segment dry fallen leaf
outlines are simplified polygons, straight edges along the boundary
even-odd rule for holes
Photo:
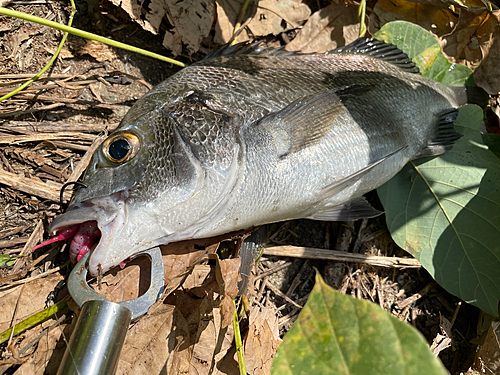
[[[500,321],[493,321],[489,328],[484,342],[476,353],[476,360],[474,365],[475,369],[484,374],[498,374],[500,371]]]
[[[215,16],[215,8],[213,0],[185,0],[181,1],[167,0],[138,1],[126,0],[110,0],[113,4],[120,7],[126,11],[133,20],[139,24],[146,30],[156,34],[160,33],[160,26],[163,21],[167,22],[163,44],[164,46],[172,51],[174,55],[179,55],[182,51],[182,42],[186,45],[188,53],[191,54],[199,50],[201,42],[210,32]]]
[[[28,331],[25,337],[20,343],[19,347],[22,348],[26,345],[40,339],[33,347],[35,350],[31,356],[29,351],[26,353],[27,361],[14,372],[19,375],[33,375],[56,374],[65,351],[65,346],[60,344],[64,339],[69,340],[70,334],[70,324],[68,323],[58,325],[46,333],[39,339],[38,337],[44,329],[49,327],[54,324],[54,320],[50,320]]]
[[[477,85],[481,87],[490,94],[493,95],[500,93],[500,69],[498,69],[498,64],[500,60],[500,11],[493,11],[482,27],[481,25],[480,32],[483,28],[488,31],[479,35],[483,36],[479,46],[483,55],[481,63],[474,73],[474,77]]]
[[[417,24],[438,36],[449,33],[457,22],[456,16],[448,9],[445,4],[439,1],[431,2],[434,4],[416,2],[403,0],[378,0],[370,16],[369,30],[372,35],[380,29],[385,24],[392,21],[403,20]]]
[[[170,269],[185,276],[181,279],[175,277],[170,283],[176,280],[183,286],[171,291],[171,294],[151,307],[148,314],[129,330],[117,373],[148,373],[152,374],[161,373],[162,369],[169,373],[187,374],[194,372],[198,374],[211,374],[219,362],[226,356],[233,344],[233,325],[226,323],[226,316],[232,317],[234,306],[230,295],[236,296],[239,277],[240,259],[219,260],[214,253],[209,256],[216,260],[216,265],[194,265],[189,262],[207,258],[207,252],[215,251],[218,246],[208,246],[207,250],[194,250],[194,241],[187,241],[182,243],[165,246],[163,250],[165,260],[175,260],[170,262]],[[137,280],[136,267],[132,267],[131,271],[121,278],[103,279],[103,284],[117,292],[123,294],[122,290],[128,282],[128,278]],[[233,307],[233,311],[227,312],[227,300]]]
[[[14,312],[17,304],[17,308],[14,325],[25,319],[41,311],[45,308],[45,303],[48,295],[63,278],[58,274],[51,274],[45,278],[34,280],[23,285],[16,286],[11,288],[5,288],[0,291],[0,333],[10,327],[14,316]]]
[[[87,55],[91,56],[100,62],[107,61],[112,61],[118,58],[118,56],[116,53],[116,48],[107,45],[96,41],[90,40],[76,39],[72,39],[69,45],[70,53],[80,56]]]
[[[250,374],[259,375],[269,375],[272,364],[272,361],[281,342],[279,335],[278,322],[278,314],[274,305],[265,306],[253,306],[250,313],[248,333],[244,341],[244,353],[247,370]]]
[[[42,279],[38,279],[16,287],[0,291],[0,332],[10,327],[16,305],[17,304],[16,318],[14,323],[18,323],[23,320],[41,311],[45,308],[45,303],[48,295],[62,278],[59,274],[53,274]],[[31,350],[24,354],[28,360],[18,368],[16,374],[43,374],[49,368],[56,371],[63,353],[53,353],[59,340],[61,339],[61,334],[66,325],[60,325],[47,333],[37,342],[39,343],[33,347],[37,349],[33,355]],[[19,337],[14,337],[14,341],[19,341],[18,348],[22,348],[36,339],[39,334],[46,328],[54,324],[55,319],[50,319],[45,322],[32,328]],[[59,362],[54,362],[54,357],[57,361],[59,357]]]
[[[443,42],[444,46],[443,51],[450,62],[459,62],[473,69],[477,68],[482,58],[482,53],[479,47],[478,32],[481,25],[487,16],[487,13],[482,13],[478,14],[465,11],[461,11],[458,22],[451,33],[443,36]]]
[[[432,352],[435,356],[438,356],[440,352],[450,347],[452,342],[452,327],[451,322],[444,317],[440,314],[440,325],[441,333],[437,333],[437,334],[432,343],[430,348]]]
[[[500,11],[476,13],[461,10],[458,22],[451,33],[443,36],[441,42],[445,54],[450,62],[455,62],[463,64],[475,71],[474,76],[477,85],[483,88],[490,94],[494,95],[500,92],[500,73],[498,69],[498,62],[500,58]]]
[[[278,35],[283,32],[299,27],[302,22],[308,19],[311,13],[309,7],[300,0],[260,0],[256,7],[248,9],[246,13],[246,17],[242,21],[243,24],[247,18],[251,17],[251,21],[247,24],[245,28],[238,37],[238,41],[240,42],[271,34]],[[240,15],[244,0],[216,0],[217,12],[217,17],[215,42],[222,44],[228,42],[233,35],[235,26]]]
[[[348,44],[357,39],[359,32],[359,23],[357,14],[358,6],[354,5],[336,4],[332,4],[327,7],[320,10],[311,16],[294,40],[285,47],[290,51],[301,51],[305,53],[309,53],[314,52],[323,53]]]

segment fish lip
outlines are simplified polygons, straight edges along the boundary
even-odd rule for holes
[[[114,233],[126,220],[126,211],[125,207],[128,194],[126,191],[120,191],[109,196],[93,198],[76,204],[67,211],[53,220],[49,228],[50,233],[55,234],[60,230],[68,226],[78,224],[82,224],[89,221],[96,221],[101,234],[98,243],[94,245],[94,249],[89,260],[89,273],[95,277],[100,271],[104,272],[118,264],[129,256],[125,256],[123,259],[116,260],[116,264],[110,266],[102,267],[102,263],[110,264],[106,253],[109,253],[110,243]]]

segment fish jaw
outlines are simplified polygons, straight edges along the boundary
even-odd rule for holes
[[[76,204],[68,211],[55,219],[51,224],[50,232],[55,234],[72,225],[88,223],[95,221],[100,232],[101,236],[89,260],[89,273],[94,276],[103,273],[116,266],[134,254],[151,247],[151,242],[144,240],[158,229],[153,222],[149,230],[144,230],[143,223],[148,218],[140,217],[127,200],[129,194],[125,191],[120,191],[109,196],[94,198]]]

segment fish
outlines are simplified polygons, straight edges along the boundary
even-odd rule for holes
[[[387,182],[411,160],[438,155],[450,149],[459,136],[452,127],[459,108],[470,102],[485,102],[476,87],[452,87],[422,76],[410,58],[394,45],[370,38],[361,38],[348,45],[323,54],[306,54],[262,47],[256,42],[226,46],[174,74],[137,101],[94,154],[81,182],[87,187],[78,189],[67,211],[54,219],[49,231],[60,238],[71,240],[70,253],[78,259],[94,245],[89,262],[89,274],[96,275],[110,269],[143,250],[178,241],[211,237],[275,222],[303,218],[317,220],[352,220],[375,217],[383,213],[369,204],[363,195]]]

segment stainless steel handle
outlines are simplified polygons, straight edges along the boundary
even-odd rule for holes
[[[72,271],[68,281],[68,289],[76,303],[82,308],[59,368],[57,375],[113,375],[116,370],[130,322],[147,313],[148,309],[161,296],[164,286],[164,271],[160,248],[156,247],[134,256],[148,255],[151,260],[151,281],[150,286],[146,293],[135,299],[124,301],[118,304],[109,301],[90,287],[87,283],[86,278],[88,270],[88,260],[90,252],[84,255]]]
[[[132,312],[119,304],[100,300],[92,300],[84,303],[69,342],[58,371],[57,375],[91,375],[114,374],[116,370],[127,332],[132,316]]]

